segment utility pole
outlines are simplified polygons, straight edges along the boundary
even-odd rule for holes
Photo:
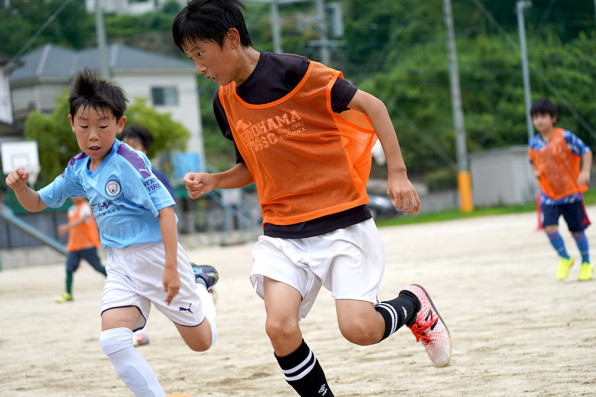
[[[95,11],[96,33],[98,45],[99,58],[100,62],[100,73],[102,77],[106,80],[110,80],[110,75],[107,61],[106,36],[103,18],[103,12],[100,0],[95,0]]]
[[[313,2],[315,6],[316,14],[308,23],[316,23],[319,36],[318,40],[310,40],[310,44],[319,47],[319,51],[320,61],[328,66],[331,60],[331,46],[337,45],[337,41],[329,40],[329,33],[327,21],[327,16],[325,0],[245,0],[248,2],[269,3],[270,7],[274,52],[283,53],[281,37],[281,29],[279,11],[279,5],[306,2]],[[337,4],[333,4],[332,10],[336,12],[333,15],[337,17],[341,11],[341,7]],[[340,29],[340,27],[335,28]]]
[[[274,52],[279,53],[283,52],[281,36],[281,28],[279,10],[279,4],[290,4],[295,3],[313,1],[311,0],[246,0],[247,2],[266,3],[270,4],[270,9],[271,17],[273,42]]]
[[[280,18],[279,13],[278,0],[271,0],[270,8],[272,23],[272,30],[274,50],[275,53],[283,53],[281,38],[281,33]]]
[[[528,64],[524,17],[524,9],[532,6],[531,1],[519,0],[516,4],[516,8],[518,25],[520,45],[522,68],[526,117],[528,141],[530,141],[534,134],[532,119],[530,114],[531,102],[531,93],[529,71]]]
[[[456,149],[458,173],[457,178],[460,201],[460,209],[464,212],[472,212],[474,208],[472,196],[471,181],[470,174],[468,170],[468,161],[461,96],[457,59],[456,45],[454,36],[453,19],[452,13],[451,0],[443,0],[444,17],[447,33],[447,44],[449,56],[449,71],[452,108],[456,138]]]
[[[316,13],[318,21],[319,38],[320,46],[320,59],[322,64],[329,65],[330,63],[331,53],[329,45],[328,32],[327,27],[326,14],[324,0],[316,0]]]

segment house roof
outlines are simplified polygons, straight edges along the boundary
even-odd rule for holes
[[[0,51],[0,66],[5,65],[9,62],[10,58],[10,56],[9,55],[5,53]]]
[[[38,48],[23,56],[20,60],[24,65],[14,69],[9,76],[10,83],[35,78],[60,78],[69,79],[86,66],[96,70],[100,70],[100,60],[98,47],[79,51],[61,47],[51,44],[47,44],[42,47]],[[121,44],[115,43],[107,46],[108,69],[177,70],[194,70],[194,66],[190,63],[179,59],[149,52]]]

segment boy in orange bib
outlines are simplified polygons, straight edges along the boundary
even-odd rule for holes
[[[385,249],[369,210],[366,187],[371,165],[371,147],[380,139],[388,165],[387,192],[396,208],[408,214],[419,212],[420,200],[408,177],[395,131],[385,105],[377,98],[360,90],[343,78],[342,73],[298,55],[261,52],[253,49],[241,9],[245,6],[238,0],[192,0],[176,17],[172,30],[175,43],[194,63],[198,73],[220,84],[213,103],[216,118],[223,134],[235,143],[237,164],[229,170],[219,173],[188,173],[183,181],[191,198],[195,199],[215,189],[239,188],[255,182],[262,211],[264,233],[253,247],[253,267],[250,278],[256,292],[264,301],[266,313],[266,331],[285,379],[300,396],[334,396],[321,366],[303,338],[298,321],[308,314],[321,287],[329,288],[335,301],[339,328],[346,340],[359,345],[375,344],[388,337],[404,325],[410,326],[417,340],[422,341],[431,360],[437,367],[449,364],[451,348],[448,331],[425,290],[417,285],[406,286],[394,300],[379,302],[377,293],[385,265]]]
[[[582,193],[588,189],[592,159],[592,151],[576,135],[569,131],[554,126],[558,114],[556,105],[548,99],[538,99],[532,105],[530,111],[533,123],[538,132],[530,141],[528,151],[533,172],[540,186],[539,199],[541,225],[547,235],[549,241],[560,257],[560,263],[555,276],[559,280],[566,279],[574,262],[573,258],[568,254],[563,240],[558,231],[559,216],[563,216],[580,252],[582,259],[578,281],[592,280],[593,270],[589,255],[589,245],[584,231],[590,224],[584,206]]]
[[[100,239],[98,229],[89,204],[83,197],[72,197],[73,206],[68,209],[68,223],[59,225],[58,230],[60,235],[69,234],[67,246],[66,271],[65,293],[56,299],[59,304],[73,300],[72,294],[73,274],[78,268],[81,259],[85,259],[96,271],[106,276],[106,269],[101,263],[97,250],[100,244]]]

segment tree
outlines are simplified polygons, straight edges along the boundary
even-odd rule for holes
[[[64,1],[58,0],[35,1],[31,0],[12,0],[4,7],[0,8],[0,36],[2,40],[0,44],[0,51],[15,56],[60,7]],[[88,39],[95,36],[94,20],[93,16],[87,13],[84,6],[84,2],[78,1],[72,1],[63,8],[30,45],[31,50],[50,42],[62,46],[78,49],[84,48]]]
[[[69,159],[81,151],[74,136],[68,120],[69,108],[68,97],[69,93],[66,89],[57,100],[57,105],[53,112],[47,115],[35,111],[30,113],[25,123],[25,137],[30,140],[36,140],[38,147],[41,170],[36,183],[39,187],[44,186],[53,180],[58,175],[62,173]],[[135,99],[134,103],[129,106],[125,114],[127,118],[127,123],[137,123],[146,126],[154,135],[154,144],[148,157],[153,158],[166,151],[173,150],[183,150],[191,134],[179,123],[172,120],[169,114],[162,114],[146,105],[146,100],[140,99]]]

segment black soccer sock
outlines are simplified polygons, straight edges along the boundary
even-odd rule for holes
[[[298,349],[286,356],[280,357],[275,354],[276,359],[284,374],[286,380],[296,391],[301,397],[318,397],[322,396],[329,397],[334,397],[327,383],[323,370],[318,361],[308,346],[303,340]]]
[[[385,321],[385,331],[381,341],[385,339],[394,333],[405,324],[412,325],[416,318],[417,313],[420,309],[420,303],[417,297],[408,291],[405,290],[400,292],[397,298],[379,303],[375,305],[375,310],[379,312],[383,317]]]

